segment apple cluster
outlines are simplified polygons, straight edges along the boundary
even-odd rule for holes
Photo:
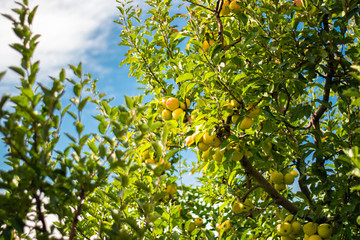
[[[161,112],[161,115],[164,120],[170,120],[174,119],[175,120],[179,120],[182,114],[189,108],[191,104],[190,100],[186,98],[184,102],[179,101],[178,99],[174,97],[169,97],[171,98],[165,98],[162,100],[162,104],[164,108]]]
[[[286,187],[286,185],[290,185],[293,184],[294,180],[298,175],[298,172],[295,170],[290,171],[290,173],[286,173],[285,175],[281,172],[275,171],[275,170],[271,172],[270,179],[270,183],[273,184],[274,188],[278,191],[281,191],[285,189]]]
[[[276,230],[278,235],[281,236],[281,240],[294,240],[298,238],[303,236],[305,240],[330,240],[332,235],[332,226],[327,223],[323,223],[319,225],[313,222],[309,222],[303,225],[295,219],[293,215],[288,215],[282,222],[277,225]]]
[[[303,230],[305,234],[304,239],[305,240],[330,240],[332,236],[332,227],[331,225],[327,223],[323,223],[319,225],[316,223],[312,222],[308,222],[303,226]]]
[[[245,108],[248,112],[245,116],[241,121],[239,127],[242,130],[250,129],[253,123],[253,118],[257,116],[260,112],[260,110],[259,106],[255,105],[255,106],[251,104]],[[233,124],[237,125],[239,120],[241,116],[235,111],[233,112],[236,112],[232,115],[231,120]],[[227,105],[228,108],[236,110],[236,108],[238,108],[240,106],[238,102],[234,100],[232,100],[231,99],[230,104]]]
[[[288,215],[282,222],[277,225],[276,230],[278,235],[281,236],[281,240],[294,240],[297,238],[302,236],[303,234],[303,228],[300,222],[295,219],[293,215]]]

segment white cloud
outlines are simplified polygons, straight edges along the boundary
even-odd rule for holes
[[[61,67],[66,67],[68,63],[76,64],[80,61],[86,63],[93,60],[88,55],[105,50],[107,46],[106,39],[110,33],[112,22],[116,17],[118,11],[116,8],[117,3],[113,0],[82,0],[78,1],[68,0],[39,0],[35,1],[30,1],[33,6],[39,5],[38,10],[33,23],[33,32],[37,33],[41,35],[40,42],[35,53],[35,60],[40,60],[40,78],[43,82],[47,75],[57,75]],[[18,64],[21,56],[7,45],[17,40],[11,29],[11,23],[6,18],[0,17],[0,71],[5,70],[8,66]],[[5,1],[0,1],[0,13],[12,13],[10,9],[17,5],[10,0]],[[8,84],[14,81],[13,74],[7,74],[2,83]],[[0,87],[0,93],[4,93],[4,87]]]

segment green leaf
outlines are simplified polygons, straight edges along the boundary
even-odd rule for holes
[[[23,77],[25,77],[25,73],[23,69],[15,66],[10,66],[9,68]]]
[[[133,109],[134,105],[134,100],[130,97],[125,95],[125,99],[126,105],[128,108],[129,109]]]
[[[193,76],[194,75],[190,73],[186,73],[181,75],[176,79],[177,84],[178,83],[183,82],[183,81],[190,80],[194,78]]]
[[[7,72],[5,71],[1,72],[0,73],[0,82],[1,80],[5,74]]]

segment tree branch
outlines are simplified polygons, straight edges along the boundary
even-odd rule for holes
[[[241,164],[248,174],[252,176],[258,183],[270,196],[274,201],[277,204],[282,206],[286,209],[291,213],[295,215],[298,211],[298,207],[291,202],[282,195],[264,178],[259,171],[257,171],[246,156],[244,156],[240,161]]]

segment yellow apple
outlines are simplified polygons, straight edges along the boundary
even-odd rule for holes
[[[220,16],[221,16],[229,14],[230,12],[229,6],[230,2],[229,0],[223,0],[222,9],[221,7]]]
[[[154,159],[149,158],[145,160],[145,163],[149,164],[147,163],[155,164],[155,163]]]
[[[292,232],[296,237],[300,236],[303,232],[303,229],[301,223],[298,221],[294,221],[291,223],[293,232]]]
[[[332,233],[332,228],[330,224],[324,223],[322,224],[320,224],[317,229],[318,235],[323,238],[327,238],[331,237]]]
[[[185,146],[188,147],[193,143],[196,141],[194,140],[192,135],[187,137],[186,136],[185,142]]]
[[[271,174],[270,178],[270,182],[271,181],[276,184],[280,184],[284,182],[284,177],[283,173],[275,171]]]
[[[209,148],[208,150],[203,152],[201,157],[203,161],[208,161],[209,160],[209,156],[210,150]]]
[[[207,132],[205,132],[203,136],[202,135],[203,141],[204,143],[211,146],[214,144],[216,136],[215,134],[210,134]]]
[[[207,51],[210,47],[210,45],[208,41],[206,39],[203,43],[203,47],[202,45],[204,51]]]
[[[198,148],[199,150],[205,152],[203,151],[207,151],[210,147],[209,145],[203,142],[199,142],[198,144]]]
[[[177,187],[174,185],[169,185],[165,188],[167,189],[165,190],[168,194],[173,195],[177,193]]]
[[[203,219],[199,217],[200,218],[196,218],[194,221],[195,226],[201,226],[203,223]]]
[[[315,234],[317,230],[317,224],[312,222],[310,222],[306,223],[303,227],[303,229],[304,233],[308,235],[309,236],[311,236]]]
[[[236,100],[231,100],[230,103],[232,107],[233,105],[233,108],[237,108],[241,106],[240,105]]]
[[[166,106],[170,111],[174,111],[174,110],[179,108],[180,105],[178,99],[173,97],[171,97],[167,99],[166,102]]]
[[[235,161],[240,161],[243,157],[243,153],[242,153],[237,150],[235,150],[232,154],[232,160]]]
[[[241,130],[243,130],[251,128],[253,120],[252,122],[252,118],[245,116],[245,118],[241,121],[240,126],[239,126]]]
[[[291,224],[287,222],[283,222],[283,223],[277,225],[276,230],[278,235],[281,236],[287,236],[291,233],[292,229],[292,228]]]
[[[284,183],[278,183],[280,184],[275,184],[274,187],[277,191],[282,191],[286,188]]]
[[[230,10],[234,13],[238,13],[242,12],[243,9],[241,7],[237,2],[237,0],[233,0],[229,5]]]
[[[224,153],[225,150],[221,150],[220,148],[216,148],[215,153],[213,156],[214,160],[218,162],[222,162],[222,160]]]
[[[143,153],[142,158],[145,159],[151,158],[150,157],[150,150],[147,150]]]
[[[290,185],[293,184],[294,180],[294,176],[292,174],[288,173],[286,173],[284,177],[284,182],[286,185]]]
[[[215,137],[215,140],[213,144],[211,145],[216,148],[220,146],[221,144],[221,142],[219,138],[217,137]]]
[[[195,228],[196,227],[194,222],[190,222],[188,229],[189,232],[192,232]]]
[[[239,214],[243,212],[244,211],[243,208],[242,203],[241,203],[238,201],[236,201],[232,206],[232,210],[235,214]]]
[[[252,104],[250,105],[247,107],[246,106],[246,110],[250,111],[249,112],[247,115],[247,116],[252,118],[257,116],[260,112],[260,108],[256,105],[257,106],[253,106]]]
[[[184,112],[183,109],[179,108],[175,109],[172,113],[172,116],[175,120],[179,120],[183,112]]]
[[[318,235],[314,234],[316,235],[313,235],[309,236],[308,240],[322,240],[322,238]]]
[[[172,112],[170,110],[166,109],[164,109],[161,113],[162,118],[165,120],[171,120],[172,118]]]
[[[295,178],[298,177],[299,174],[298,173],[296,170],[292,170],[291,172],[290,170],[290,174],[294,176]]]
[[[235,124],[236,124],[238,120],[240,117],[241,116],[236,114],[232,116],[231,119],[232,123]]]

